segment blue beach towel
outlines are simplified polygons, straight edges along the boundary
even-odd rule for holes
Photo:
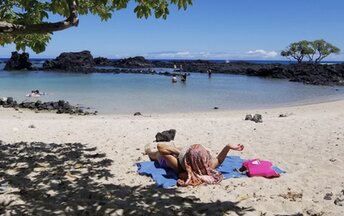
[[[158,162],[148,161],[144,161],[146,162],[141,162],[137,163],[138,169],[138,173],[142,175],[146,175],[151,176],[158,186],[161,187],[166,188],[171,187],[176,185],[177,183],[178,176],[173,169],[167,168],[163,168],[159,166]]]
[[[138,169],[138,173],[142,175],[146,175],[151,176],[158,186],[165,188],[176,186],[177,182],[178,176],[172,169],[168,168],[161,168],[157,162],[149,161],[141,162],[137,163]],[[247,177],[246,175],[241,173],[235,170],[241,168],[242,164],[245,160],[242,159],[238,156],[227,156],[224,161],[217,169],[219,171],[224,175],[224,179],[233,178]],[[285,172],[277,167],[272,168],[280,174]]]

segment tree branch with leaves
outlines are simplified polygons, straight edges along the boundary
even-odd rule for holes
[[[302,41],[291,43],[286,49],[281,52],[281,56],[285,57],[290,58],[290,57],[294,59],[299,63],[301,63],[304,59],[306,57],[312,54],[313,52],[313,51],[310,46],[310,42],[306,41],[307,40],[302,40]]]
[[[314,63],[319,63],[325,58],[332,54],[338,54],[340,53],[340,49],[337,47],[326,41],[322,39],[320,40],[316,40],[311,43],[311,45],[314,51],[314,54],[318,56],[317,57],[316,59],[313,59],[315,57],[313,56],[312,61],[314,61]]]
[[[131,0],[52,0],[48,1],[28,0],[0,0],[0,45],[3,45],[12,43],[16,44],[16,50],[24,50],[27,46],[37,53],[43,52],[51,38],[53,32],[64,30],[73,27],[77,27],[79,22],[79,15],[93,14],[99,17],[103,21],[111,19],[113,12],[127,8],[128,5]],[[188,6],[192,5],[192,0],[132,0],[136,5],[134,11],[138,18],[148,18],[154,14],[155,18],[161,18],[166,19],[169,14],[169,6],[176,5],[178,9],[182,9],[186,10]],[[64,20],[57,22],[49,22],[49,16],[53,14],[58,15]]]

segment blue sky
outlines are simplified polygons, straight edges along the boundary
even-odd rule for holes
[[[194,0],[194,5],[186,11],[179,11],[174,8],[171,9],[171,13],[167,20],[159,20],[152,18],[139,20],[133,12],[132,4],[127,9],[114,13],[113,18],[106,22],[101,22],[99,18],[90,15],[80,17],[80,23],[78,27],[59,32],[55,32],[51,42],[44,53],[36,54],[30,52],[31,57],[55,57],[63,51],[73,51],[90,50],[94,56],[103,56],[111,58],[118,58],[139,55],[151,58],[236,59],[281,59],[279,52],[292,42],[304,39],[309,40],[324,39],[339,47],[343,51],[340,55],[328,57],[329,60],[344,60],[344,0],[290,0],[286,1],[266,0]],[[8,57],[14,46],[0,47],[0,57]]]

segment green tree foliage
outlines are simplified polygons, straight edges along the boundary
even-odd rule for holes
[[[114,12],[120,10],[125,9],[131,1],[135,3],[135,7],[134,12],[138,18],[147,18],[154,15],[157,18],[166,19],[169,14],[169,6],[176,5],[178,9],[182,9],[186,10],[189,5],[192,5],[192,0],[48,0],[44,1],[32,0],[0,0],[0,45],[15,43],[17,50],[24,50],[27,46],[37,53],[43,52],[50,39],[53,32],[63,30],[73,26],[77,26],[79,22],[78,15],[92,14],[98,16],[103,21],[109,20]],[[49,16],[52,14],[60,15],[64,20],[57,22],[49,22]]]
[[[307,40],[302,40],[302,41],[291,43],[286,49],[281,52],[281,55],[284,57],[291,58],[295,59],[298,63],[301,63],[304,59],[306,57],[313,54],[313,50],[310,46],[310,42],[306,41]]]
[[[320,39],[322,40],[316,40],[311,43],[311,46],[314,51],[314,55],[310,57],[310,60],[315,62],[316,63],[320,63],[323,59],[332,54],[338,54],[340,53],[340,49],[332,44],[325,41],[326,40]],[[316,59],[315,57],[316,55]]]
[[[340,49],[332,44],[325,41],[326,40],[320,39],[322,40],[308,41],[304,40],[290,44],[286,49],[281,52],[281,56],[285,57],[289,59],[294,59],[299,63],[303,62],[304,59],[307,58],[309,62],[314,63],[320,63],[323,59],[332,54],[338,54],[340,53]]]

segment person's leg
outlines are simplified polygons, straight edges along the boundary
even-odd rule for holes
[[[180,171],[179,162],[178,164],[178,159],[175,157],[171,155],[160,155],[159,153],[159,157],[162,157],[163,160],[165,160],[167,166],[173,169],[174,171],[178,172]]]
[[[174,146],[166,144],[159,143],[158,145],[157,143],[157,148],[160,154],[163,155],[171,155],[177,157],[178,157],[179,153],[180,153],[180,149]]]
[[[161,163],[161,160],[164,160],[166,162],[166,166],[171,168],[177,172],[179,172],[179,166],[178,159],[174,156],[172,155],[170,155],[175,153],[175,147],[169,146],[165,144],[158,144],[158,151],[156,151],[152,150],[152,149],[148,143],[145,147],[145,152],[149,157],[152,161],[156,161],[160,163]]]
[[[178,148],[165,144],[158,144],[157,147],[158,151],[160,155],[159,157],[162,157],[165,161],[167,166],[178,172],[180,171],[180,169],[177,157],[178,157],[179,153],[180,152]]]

